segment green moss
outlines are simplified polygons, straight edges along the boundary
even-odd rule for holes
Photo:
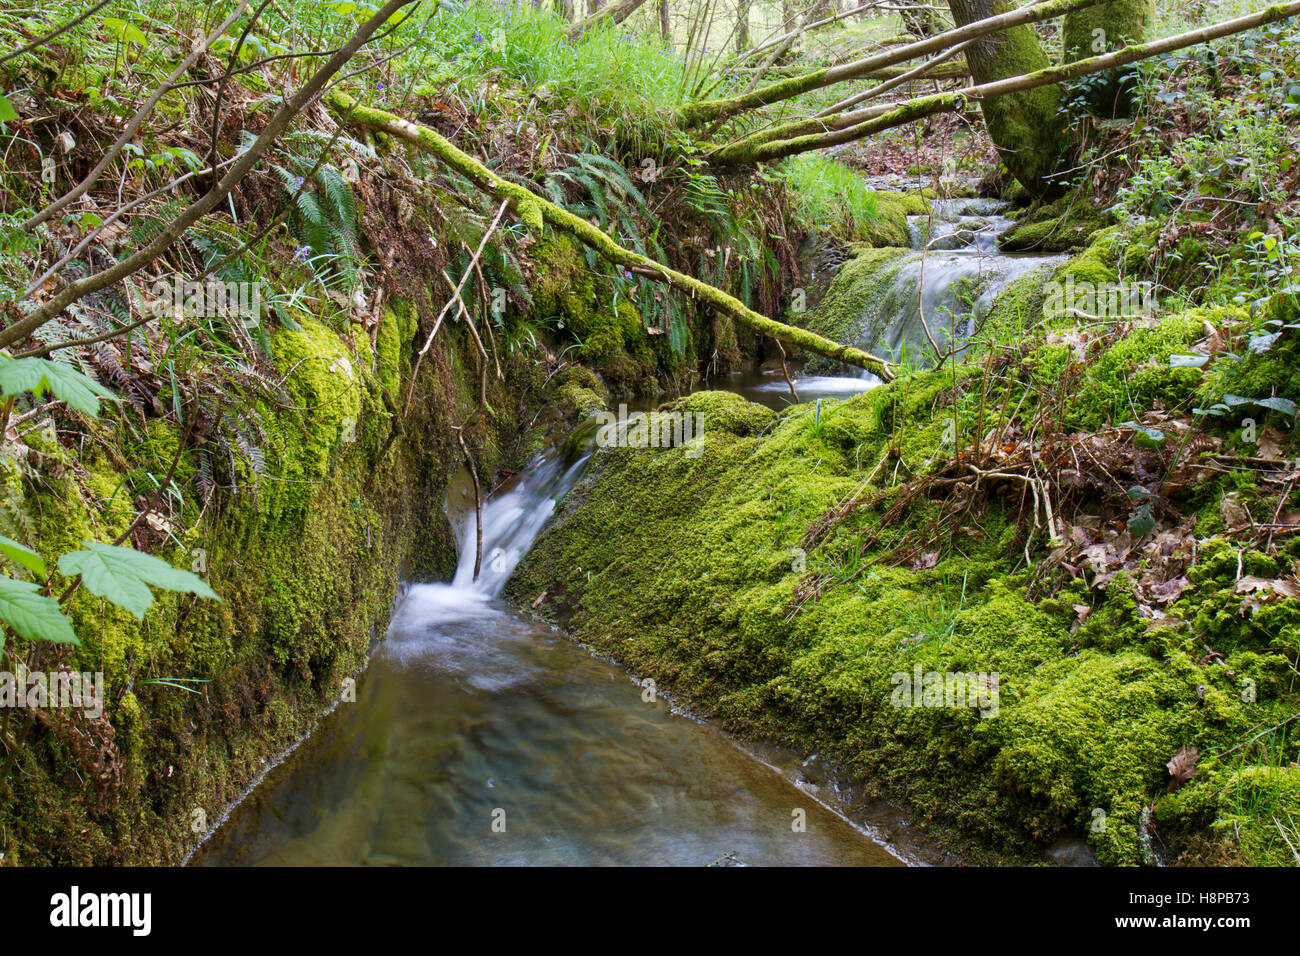
[[[1082,428],[1094,428],[1108,422],[1114,424],[1135,418],[1159,404],[1166,409],[1183,407],[1190,411],[1190,405],[1201,384],[1202,372],[1195,368],[1170,367],[1170,355],[1187,352],[1191,344],[1202,337],[1205,322],[1222,323],[1231,313],[1220,309],[1195,309],[1161,318],[1154,326],[1133,329],[1103,352],[1084,372],[1073,389],[1066,420]]]
[[[1034,208],[998,238],[999,247],[1005,251],[1061,252],[1081,249],[1089,245],[1096,233],[1107,227],[1111,218],[1094,210],[1087,194],[1074,193],[1057,200]]]
[[[820,303],[803,317],[803,325],[811,331],[835,341],[860,341],[866,333],[862,326],[868,314],[868,306],[879,297],[885,285],[892,279],[893,270],[908,254],[906,237],[899,248],[873,248],[859,244],[853,247],[855,256],[840,266]],[[828,366],[818,357],[811,360],[811,369],[815,371]]]
[[[917,815],[956,828],[996,854],[1026,860],[1065,834],[1085,836],[1103,862],[1132,865],[1143,859],[1138,815],[1167,791],[1169,759],[1182,745],[1226,749],[1253,725],[1296,701],[1282,679],[1287,661],[1265,632],[1292,640],[1294,607],[1256,626],[1239,616],[1240,595],[1232,595],[1237,556],[1209,546],[1188,574],[1198,584],[1167,608],[1173,623],[1153,630],[1137,610],[1131,584],[1119,577],[1102,593],[1079,583],[1037,607],[1026,594],[1020,521],[995,502],[973,514],[951,544],[935,539],[938,559],[931,568],[888,560],[892,548],[936,515],[925,497],[899,502],[889,473],[922,474],[934,467],[953,394],[953,372],[913,374],[845,402],[762,413],[735,397],[703,392],[674,408],[705,410],[711,421],[742,421],[707,430],[703,452],[694,458],[670,449],[597,453],[594,475],[560,507],[560,516],[521,565],[508,591],[529,601],[546,589],[544,612],[559,617],[578,637],[672,690],[676,698],[741,734],[758,735],[838,759],[871,788],[906,802]],[[891,698],[896,675],[917,667],[944,673],[998,674],[998,713],[983,718],[975,709],[896,707]],[[1188,313],[1119,341],[1098,373],[1098,389],[1182,343],[1204,317]],[[1164,834],[1180,840],[1191,832],[1222,845],[1203,819],[1170,813]],[[1191,635],[1208,633],[1228,657],[1222,668],[1202,668],[1203,647]],[[1236,680],[1255,679],[1262,704],[1242,701]],[[1074,603],[1095,607],[1085,627],[1075,629]],[[1215,617],[1237,608],[1236,640]],[[868,503],[826,525],[850,497]],[[1247,556],[1248,573],[1279,572]],[[887,522],[883,516],[898,502],[902,510]],[[973,372],[955,369],[959,384]]]
[[[776,413],[766,407],[749,401],[734,393],[718,391],[700,391],[665,406],[664,411],[698,415],[705,430],[720,430],[736,436],[749,436],[758,434],[776,417]]]
[[[931,211],[929,203],[917,193],[901,193],[877,191],[873,194],[877,205],[877,218],[872,222],[860,224],[860,240],[874,247],[892,247],[905,248],[910,245],[910,234],[907,223],[907,217],[929,215]]]

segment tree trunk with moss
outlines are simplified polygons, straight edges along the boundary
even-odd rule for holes
[[[1048,196],[1064,191],[1052,178],[1059,169],[1069,141],[1058,113],[1061,96],[1060,86],[1051,85],[982,101],[981,107],[991,137],[1009,171],[1032,196]],[[966,58],[975,82],[981,84],[1031,73],[1051,66],[1032,27],[1022,25],[976,39],[966,50]],[[1008,0],[949,0],[949,6],[958,27],[1013,10],[1016,6]]]
[[[1155,0],[1112,0],[1104,5],[1066,15],[1064,20],[1063,49],[1065,62],[1072,62],[1118,49],[1126,45],[1144,42],[1155,19]],[[1114,118],[1131,116],[1134,106],[1133,68],[1123,68],[1092,77],[1083,91],[1085,101],[1099,115]]]

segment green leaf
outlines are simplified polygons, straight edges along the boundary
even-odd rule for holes
[[[23,638],[64,643],[80,644],[68,618],[63,614],[57,601],[41,592],[41,588],[34,583],[16,580],[5,576],[0,576],[0,619]],[[0,633],[0,652],[5,643]]]
[[[17,120],[19,116],[9,100],[4,96],[0,94],[0,123],[4,123]]]
[[[0,396],[9,397],[28,391],[39,397],[47,391],[70,406],[93,417],[99,417],[99,399],[116,400],[116,395],[88,376],[67,365],[40,358],[22,358],[0,362]]]
[[[91,593],[107,599],[129,611],[142,621],[154,598],[149,585],[165,590],[185,592],[220,601],[219,596],[200,578],[191,572],[176,568],[156,557],[131,548],[95,542],[82,542],[87,549],[62,555],[58,561],[59,571],[68,576],[81,575],[82,583]]]
[[[1273,410],[1290,417],[1295,417],[1297,412],[1297,405],[1295,401],[1279,396],[1275,396],[1269,398],[1261,399],[1256,402],[1259,406]]]
[[[20,543],[0,534],[0,552],[7,557],[41,577],[45,577],[48,573],[46,565],[40,555]]]

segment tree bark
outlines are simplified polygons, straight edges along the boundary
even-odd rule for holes
[[[749,22],[751,4],[752,0],[737,0],[737,22],[735,38],[737,55],[744,53],[751,45]]]
[[[1008,169],[1033,197],[1043,197],[1064,192],[1064,184],[1053,179],[1070,144],[1059,111],[1061,91],[1055,84],[982,101],[981,106],[989,134]],[[1026,24],[978,39],[966,49],[966,60],[977,85],[1037,72],[1051,65],[1040,45],[1035,31]],[[1013,10],[1010,0],[947,0],[957,26],[964,26]]]

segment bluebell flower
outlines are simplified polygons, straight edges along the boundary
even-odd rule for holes
[[[303,176],[298,176],[294,178],[294,187],[296,191],[302,188],[305,181]]]
[[[476,44],[483,42],[484,38],[481,32],[476,32],[473,36],[473,40]]]
[[[310,246],[303,245],[295,250],[294,257],[299,262],[306,263],[312,250]]]
[[[629,269],[625,269],[624,272],[625,278],[630,281],[634,279],[633,274]]]

